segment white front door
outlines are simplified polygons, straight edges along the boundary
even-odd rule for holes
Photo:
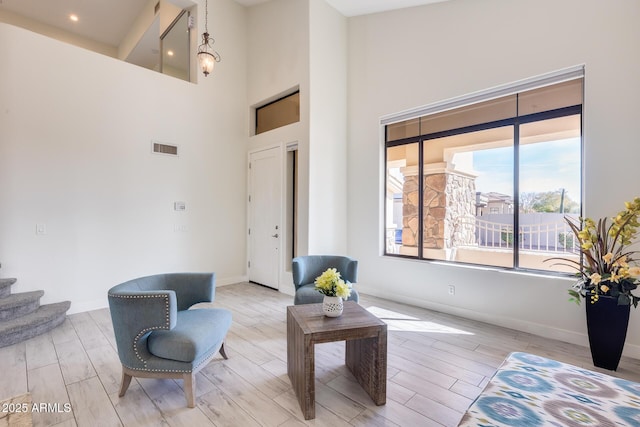
[[[280,254],[280,243],[282,239],[281,220],[282,171],[281,162],[281,149],[278,147],[249,154],[249,167],[249,280],[278,290],[279,284]]]

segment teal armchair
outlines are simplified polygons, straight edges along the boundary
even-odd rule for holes
[[[293,259],[292,264],[293,282],[296,290],[294,300],[294,305],[320,303],[323,301],[323,295],[315,289],[314,279],[319,276],[328,268],[336,268],[341,275],[341,278],[351,286],[357,281],[358,267],[358,261],[349,257],[344,256],[326,255],[311,255],[297,257]],[[357,291],[352,288],[351,296],[347,299],[357,302],[359,301],[359,296]]]
[[[215,273],[174,273],[143,277],[125,282],[110,289],[108,295],[110,309],[119,357],[122,364],[122,381],[119,396],[123,397],[133,377],[183,379],[187,404],[192,409],[195,405],[195,374],[219,352],[225,360],[224,341],[232,320],[231,311],[219,308],[207,308],[189,309],[192,305],[202,302],[213,302],[215,294]]]

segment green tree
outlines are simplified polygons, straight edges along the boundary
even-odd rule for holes
[[[571,199],[567,192],[560,189],[560,190],[544,192],[525,192],[520,195],[520,209],[522,213],[542,212],[545,213],[579,213],[580,207],[578,203]]]

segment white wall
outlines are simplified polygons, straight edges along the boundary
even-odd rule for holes
[[[250,150],[258,150],[276,145],[285,146],[290,143],[298,143],[298,165],[297,236],[298,254],[321,253],[346,253],[346,235],[347,189],[346,185],[347,127],[346,95],[347,69],[347,19],[322,0],[274,0],[248,8],[249,48],[248,52],[249,62],[248,81],[249,105],[254,106],[276,98],[292,88],[300,87],[300,122],[250,137]],[[289,265],[282,250],[280,290],[287,293],[294,293]],[[291,237],[284,232],[283,243]]]
[[[296,142],[298,146],[299,197],[297,201],[298,239],[298,250],[302,253],[306,253],[308,245],[308,205],[309,123],[309,0],[274,0],[248,8],[248,59],[249,63],[247,83],[249,106],[263,105],[267,101],[274,100],[298,86],[300,93],[300,121],[259,135],[254,135],[250,132],[251,120],[246,124],[246,135],[252,135],[249,139],[249,149],[253,151],[275,146],[285,146]],[[290,215],[283,199],[282,208],[284,214],[281,241],[280,279],[279,290],[290,294],[294,292],[289,263],[285,259],[284,245],[291,237],[285,227],[286,215]],[[283,157],[282,161],[283,167],[286,161]],[[287,179],[284,172],[283,179]]]
[[[310,41],[310,120],[309,149],[310,153],[309,170],[309,254],[346,254],[347,250],[347,101],[347,19],[325,2],[326,1],[310,1],[309,25]]]
[[[381,116],[579,64],[585,64],[585,213],[591,217],[611,216],[623,208],[623,202],[638,195],[637,159],[640,155],[636,125],[640,87],[637,72],[640,66],[637,43],[640,38],[640,2],[624,0],[603,2],[572,0],[559,1],[453,0],[444,3],[352,18],[349,22],[349,191],[348,220],[349,252],[360,261],[358,288],[364,292],[582,344],[587,344],[584,308],[568,303],[566,290],[573,281],[552,278],[381,257],[382,223],[383,138],[379,122]],[[640,358],[640,315],[633,311],[625,353]],[[448,296],[447,285],[456,285],[456,296]]]
[[[216,271],[219,285],[245,279],[246,245],[244,239],[246,203],[246,10],[231,0],[216,1],[215,22],[217,45],[224,60],[208,78],[200,76],[198,84],[189,83],[8,25],[0,23],[0,159],[0,277],[18,277],[14,292],[44,289],[43,303],[72,300],[71,313],[107,305],[106,290],[119,282],[142,275],[176,271]],[[180,145],[180,158],[172,158],[149,153],[152,139]],[[173,201],[186,201],[186,212],[174,212]],[[37,223],[46,224],[46,235],[35,235]],[[39,51],[38,66],[33,65],[33,51]]]
[[[274,0],[247,8],[248,20],[248,50],[249,66],[247,86],[250,105],[261,102],[295,86],[301,84],[307,85],[308,76],[309,38],[308,32],[309,20],[309,7],[308,0]],[[305,94],[304,99],[308,100],[309,95]]]

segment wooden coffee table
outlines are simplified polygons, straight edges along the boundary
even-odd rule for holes
[[[319,343],[341,341],[346,341],[345,362],[362,387],[369,395],[376,405],[384,405],[386,401],[387,349],[387,325],[375,316],[353,301],[345,301],[343,315],[335,318],[326,317],[322,311],[322,304],[307,304],[287,307],[287,364],[288,374],[306,420],[315,418],[315,357],[314,344]]]

